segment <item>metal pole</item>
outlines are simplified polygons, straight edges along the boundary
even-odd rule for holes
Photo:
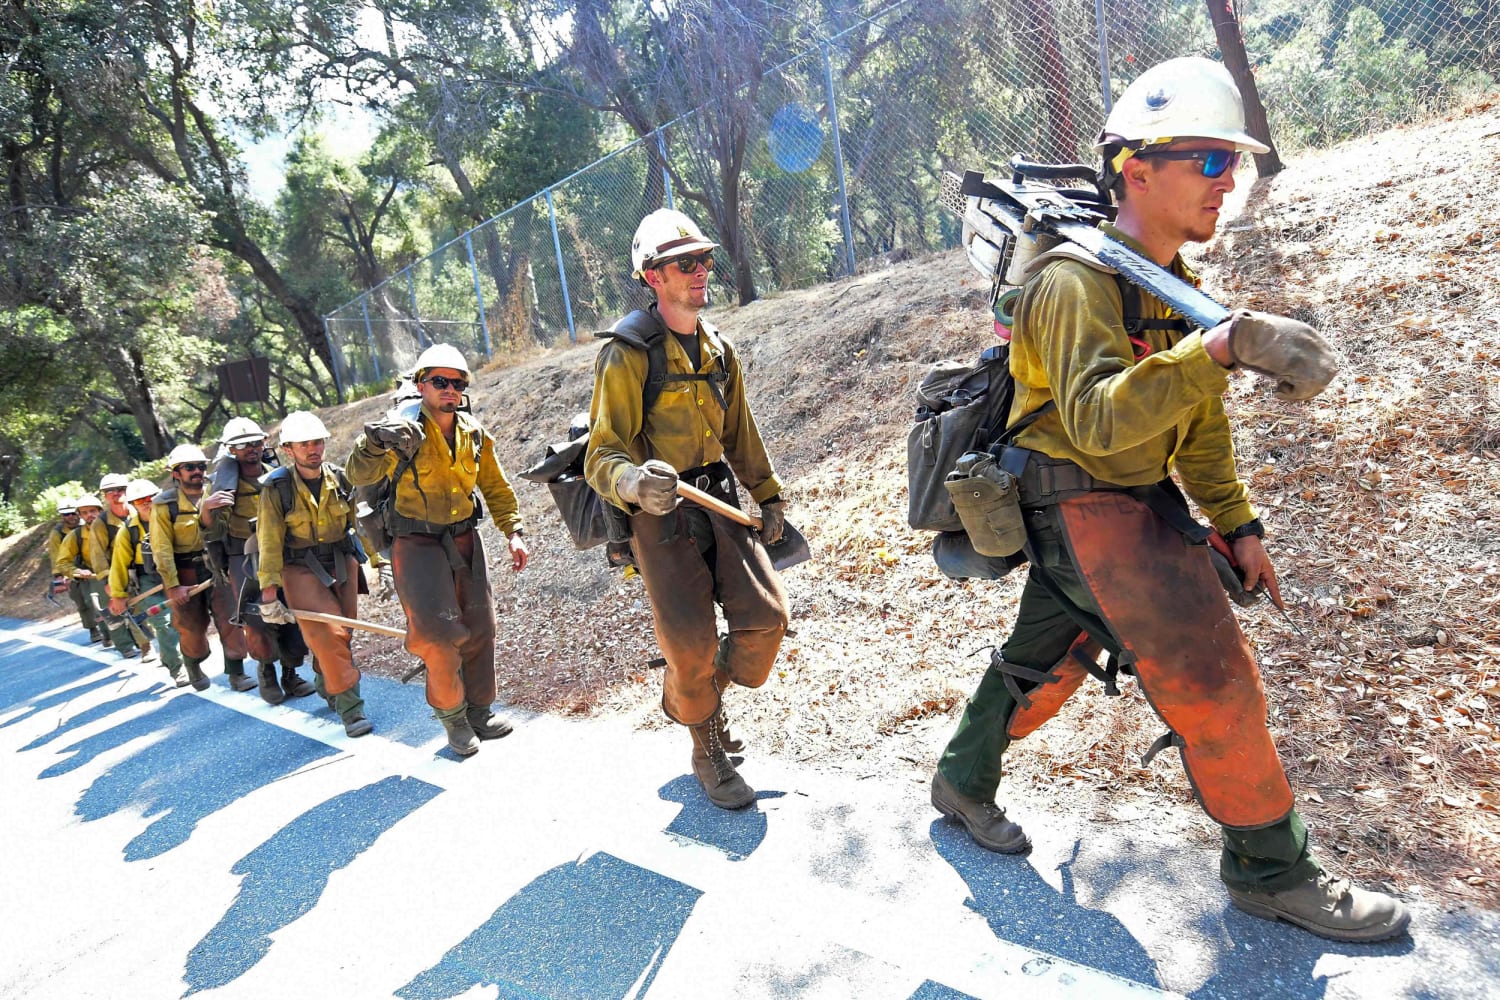
[[[412,269],[408,267],[406,272],[408,280],[410,304],[412,316],[416,326],[416,330],[419,346],[426,347],[428,343],[419,315]]]
[[[367,307],[367,296],[360,299],[362,313],[367,334],[367,342],[369,346],[374,377],[376,381],[382,379],[380,364]]]
[[[836,173],[838,178],[840,215],[845,247],[846,273],[852,276],[855,272],[855,256],[842,150],[834,84],[827,44],[820,47],[825,73],[825,83],[827,89]]]
[[[656,132],[657,144],[662,164],[662,172],[666,205],[669,209],[675,209],[674,195],[669,171],[666,166],[667,160],[667,153],[663,137],[662,129],[658,128]]]
[[[561,284],[561,291],[565,307],[570,339],[573,344],[577,342],[576,332],[563,257],[561,249],[556,212],[552,196],[552,190],[549,186],[544,192],[549,212],[549,217]]]
[[[478,305],[479,324],[482,333],[485,352],[487,357],[492,356],[492,348],[486,320],[486,312],[479,275],[471,237],[472,229],[464,234],[464,238]]]
[[[1112,109],[1112,102],[1108,52],[1107,33],[1103,5],[1103,0],[1095,0],[1095,7],[1103,107],[1106,117]]]
[[[338,401],[342,402],[344,398],[344,389],[339,371],[340,352],[336,348],[331,333],[327,316],[323,316],[322,321],[325,337],[329,347],[330,361],[330,372],[334,381]]]

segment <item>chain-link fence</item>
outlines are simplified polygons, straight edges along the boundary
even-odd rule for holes
[[[628,273],[629,241],[641,216],[662,205],[684,209],[724,244],[714,276],[717,297],[738,300],[827,281],[901,257],[957,245],[957,223],[938,212],[939,178],[944,170],[994,169],[1016,151],[1047,160],[1092,160],[1091,143],[1106,113],[1107,101],[1147,67],[1177,55],[1218,55],[1206,0],[899,0],[770,71],[743,100],[701,108],[591,165],[444,246],[325,318],[342,388],[387,384],[431,342],[454,343],[477,361],[527,345],[586,337],[647,299]],[[1280,150],[1333,143],[1418,117],[1494,87],[1500,74],[1500,0],[1244,0],[1237,8],[1247,51]],[[715,156],[729,127],[749,134],[739,172],[727,185],[725,165]]]

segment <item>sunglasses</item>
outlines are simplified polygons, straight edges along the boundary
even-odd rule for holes
[[[675,264],[680,271],[685,274],[693,274],[700,265],[707,271],[712,271],[714,267],[714,257],[712,251],[707,251],[697,254],[685,255],[673,258],[655,265],[661,269]]]
[[[1136,153],[1136,157],[1183,161],[1199,162],[1202,175],[1208,178],[1215,179],[1236,168],[1242,154],[1238,151],[1212,149],[1210,150],[1175,150],[1145,151]]]
[[[207,462],[190,462],[188,463],[182,463],[174,468],[187,471],[205,471],[207,467]]]
[[[422,380],[440,390],[445,390],[451,387],[456,391],[462,393],[469,387],[470,383],[466,380],[461,378],[455,379],[438,375],[434,375]]]
[[[237,444],[232,444],[228,446],[232,451],[237,451],[252,450],[259,451],[264,449],[265,442],[262,438],[262,440]]]
[[[123,494],[125,490],[124,486],[106,489],[101,491],[102,495],[107,496],[117,494]]]

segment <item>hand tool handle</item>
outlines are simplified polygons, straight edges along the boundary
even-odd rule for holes
[[[686,483],[679,481],[676,488],[679,495],[740,524],[759,530],[763,526],[760,519],[747,514],[740,509]]]

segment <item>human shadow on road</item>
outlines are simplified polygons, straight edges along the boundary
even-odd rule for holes
[[[81,796],[74,810],[85,822],[125,810],[147,817],[160,816],[124,847],[127,862],[155,857],[186,842],[199,820],[313,761],[339,752],[327,745],[198,698],[178,696],[158,708],[59,750],[70,757],[41,771],[40,778],[54,777],[78,768],[102,754],[140,740],[150,740],[103,772]]]
[[[102,669],[90,661],[85,661],[93,670],[71,672],[66,680],[61,680],[55,672],[50,678],[33,675],[29,678],[14,678],[0,690],[0,698],[8,699],[14,695],[19,695],[15,702],[25,701],[28,709],[0,724],[0,729],[7,728],[25,721],[48,709],[66,704],[79,696],[122,681],[126,675],[117,671],[56,690],[59,683],[65,683]],[[43,690],[51,693],[42,694]]]
[[[388,830],[441,792],[440,788],[414,778],[394,776],[334,796],[298,816],[235,864],[231,873],[244,876],[237,897],[220,920],[189,953],[186,964],[187,995],[229,984],[251,969],[270,950],[272,934],[311,911],[321,897],[333,872],[348,866]]]
[[[976,845],[962,827],[939,818],[930,827],[931,840],[938,853],[964,879],[972,896],[965,904],[986,919],[997,938],[1054,955],[1076,963],[1154,986],[1161,985],[1157,965],[1141,944],[1117,918],[1107,911],[1091,909],[1078,903],[1071,868],[1080,847],[1075,842],[1073,859],[1059,866],[1062,873],[1061,892],[1049,885],[1026,857],[998,855]]]
[[[69,733],[124,709],[146,703],[159,703],[163,701],[169,689],[163,684],[153,684],[150,688],[108,701],[78,713],[57,727],[37,737],[19,749],[25,751],[36,749]]]
[[[562,864],[542,874],[511,897],[485,923],[447,953],[440,962],[403,986],[396,995],[407,1000],[434,1000],[462,995],[476,986],[497,986],[501,997],[550,997],[580,1000],[646,995],[702,891],[601,852],[582,860]]]
[[[683,775],[660,787],[658,794],[662,800],[682,804],[682,809],[665,830],[666,834],[691,840],[714,848],[736,862],[748,857],[764,840],[768,826],[767,816],[759,810],[760,802],[785,796],[782,791],[757,791],[755,802],[741,810],[727,810],[716,807],[708,800],[694,775]]]

